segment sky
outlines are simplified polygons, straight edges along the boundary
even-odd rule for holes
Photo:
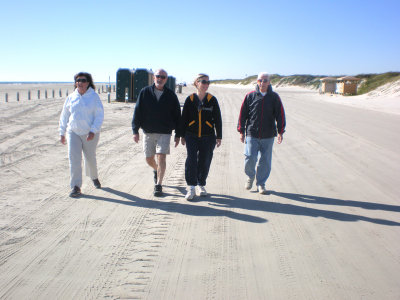
[[[199,0],[195,1],[125,0],[106,1],[102,0],[68,0],[19,0],[13,1],[1,1],[0,22],[1,33],[0,60],[0,81],[73,81],[73,75],[80,71],[90,72],[96,82],[115,82],[117,69],[122,68],[136,69],[140,68],[153,69],[163,68],[179,82],[185,81],[190,82],[199,73],[207,73],[211,79],[238,79],[264,72],[283,75],[307,74],[316,75],[351,75],[400,71],[400,0],[394,0],[258,0]]]

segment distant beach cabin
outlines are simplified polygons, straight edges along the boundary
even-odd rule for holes
[[[337,79],[337,93],[344,95],[348,94],[349,95],[353,95],[357,94],[357,85],[360,80],[359,78],[350,76],[346,76]]]
[[[335,93],[336,89],[336,85],[337,79],[332,77],[326,77],[319,80],[321,81],[320,88],[320,93]]]

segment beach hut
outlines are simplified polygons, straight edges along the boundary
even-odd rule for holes
[[[125,68],[121,68],[117,70],[116,79],[117,77],[116,88],[116,100],[119,101],[132,101],[133,89],[133,71],[130,69]]]
[[[168,79],[166,83],[166,86],[170,89],[174,91],[175,91],[176,87],[176,78],[172,76],[168,76]]]
[[[349,95],[353,95],[357,94],[357,87],[358,83],[360,80],[359,78],[350,76],[346,76],[337,79],[337,93],[344,95],[348,94]]]
[[[336,89],[336,85],[337,79],[332,77],[326,77],[319,80],[321,81],[320,88],[320,93],[335,93]]]
[[[152,85],[154,81],[153,76],[153,71],[145,69],[136,69],[133,75],[133,101],[136,102],[140,93],[141,89],[147,86]]]

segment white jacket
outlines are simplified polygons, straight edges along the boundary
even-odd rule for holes
[[[65,135],[66,131],[71,132],[71,131],[78,135],[86,135],[90,132],[99,133],[104,119],[104,111],[102,103],[98,94],[90,86],[84,95],[80,95],[77,89],[70,95],[66,99],[60,118],[59,125],[59,129],[60,135]]]

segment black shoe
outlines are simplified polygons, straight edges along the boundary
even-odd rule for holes
[[[72,190],[69,196],[75,198],[79,197],[81,194],[81,189],[79,187],[75,186]]]
[[[101,185],[98,179],[94,179],[93,182],[94,186],[98,189],[101,188]]]
[[[154,188],[154,196],[155,196],[159,197],[162,196],[162,186],[160,184],[156,184]]]
[[[154,176],[154,183],[157,184],[157,171],[155,170],[153,170]]]

